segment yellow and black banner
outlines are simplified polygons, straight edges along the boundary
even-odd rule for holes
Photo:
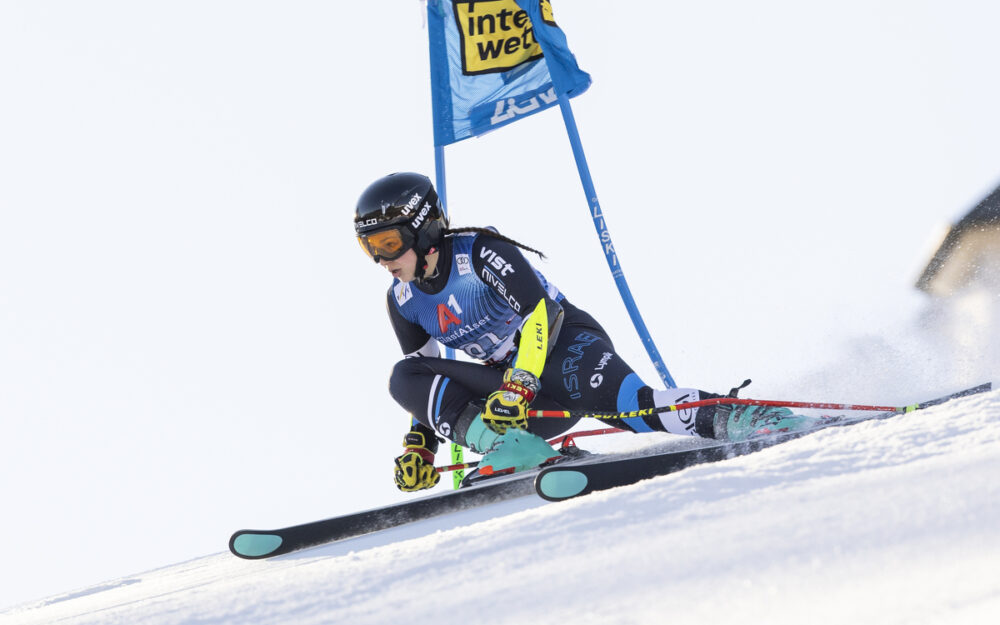
[[[515,0],[455,0],[453,5],[456,23],[460,37],[463,75],[472,75],[509,71],[524,63],[543,58],[542,49],[535,37],[533,28],[527,12],[521,9]],[[547,24],[551,18],[551,6],[544,0],[543,15]]]

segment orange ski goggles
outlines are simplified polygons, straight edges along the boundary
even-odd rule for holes
[[[414,236],[409,230],[402,226],[396,226],[385,229],[358,235],[359,244],[376,263],[383,259],[389,261],[397,259],[412,247],[414,242]]]

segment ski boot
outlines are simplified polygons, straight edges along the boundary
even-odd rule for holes
[[[771,434],[795,432],[817,428],[823,425],[825,419],[794,414],[789,408],[783,407],[752,405],[731,405],[721,404],[717,408],[714,420],[715,438],[719,440],[736,441],[743,441]]]
[[[499,434],[488,428],[482,420],[478,413],[468,426],[463,435],[466,444],[472,451],[483,455],[476,469],[468,474],[462,485],[470,485],[489,477],[533,469],[547,462],[563,458],[560,452],[554,449],[542,438],[524,430],[510,429],[504,434]]]
[[[550,446],[543,438],[523,430],[511,429],[497,438],[492,449],[483,456],[478,467],[480,473],[484,475],[517,472],[535,468],[547,462],[562,458],[561,454]]]

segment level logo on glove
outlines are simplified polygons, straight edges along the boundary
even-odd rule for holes
[[[527,411],[528,407],[540,388],[540,383],[537,377],[531,373],[522,369],[510,368],[505,371],[501,388],[493,393],[487,398],[483,421],[490,429],[501,434],[505,433],[509,428],[527,430],[528,424]]]

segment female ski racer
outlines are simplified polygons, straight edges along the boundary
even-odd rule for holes
[[[405,357],[394,366],[389,385],[390,394],[411,416],[411,430],[404,436],[404,453],[395,459],[395,483],[403,492],[431,488],[441,479],[433,464],[439,435],[483,455],[480,466],[520,471],[560,457],[544,440],[570,429],[579,419],[527,419],[527,406],[550,410],[580,410],[617,413],[718,397],[714,394],[690,388],[655,390],[643,382],[617,353],[607,333],[591,315],[577,307],[524,258],[521,250],[543,255],[489,228],[450,228],[430,179],[417,173],[395,173],[375,181],[359,196],[355,216],[356,234],[364,252],[393,275],[386,302],[389,318]],[[637,433],[655,431],[739,441],[759,432],[801,429],[811,418],[795,416],[786,408],[720,405],[622,419],[614,425]],[[482,363],[439,358],[439,343],[463,352]]]

